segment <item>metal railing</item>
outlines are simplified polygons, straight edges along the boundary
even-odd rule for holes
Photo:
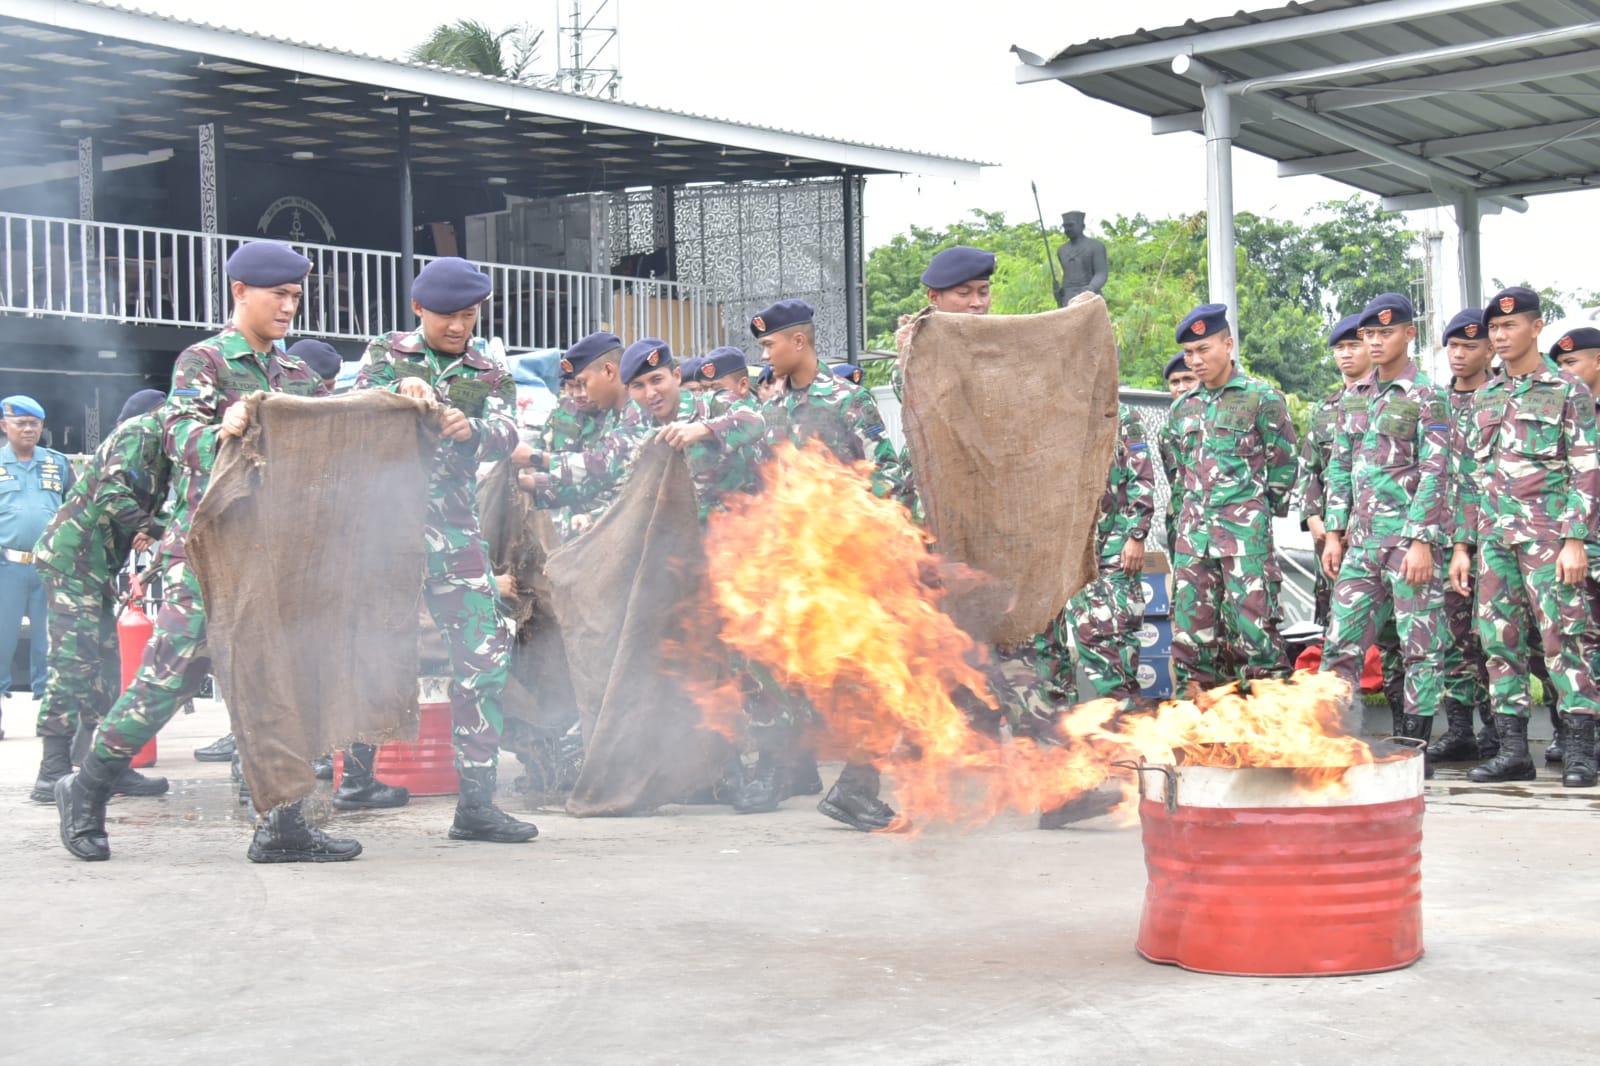
[[[247,237],[0,212],[0,314],[111,321],[141,325],[211,328],[225,320],[231,299],[222,265]],[[503,264],[482,264],[494,287],[479,332],[502,340],[508,352],[567,347],[587,333],[607,328],[627,339],[660,336],[681,351],[703,352],[719,341],[721,312],[715,294],[705,287],[674,282]],[[415,321],[407,295],[400,291],[400,255],[394,252],[287,241],[312,261],[295,334],[361,341],[385,331],[410,327]],[[418,270],[434,257],[416,256]]]

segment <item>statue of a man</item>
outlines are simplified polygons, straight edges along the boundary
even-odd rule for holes
[[[1062,270],[1062,279],[1055,292],[1058,306],[1065,307],[1075,295],[1087,291],[1101,294],[1108,277],[1108,264],[1105,246],[1099,240],[1084,236],[1084,211],[1070,211],[1063,214],[1063,231],[1069,240],[1057,250]]]

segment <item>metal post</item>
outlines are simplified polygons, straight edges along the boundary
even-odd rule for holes
[[[206,235],[203,241],[205,304],[212,322],[221,322],[232,312],[227,295],[230,289],[225,273],[225,259],[219,235],[225,232],[226,191],[223,158],[223,128],[214,122],[198,126],[198,159],[199,163],[201,230]]]
[[[407,328],[411,321],[405,310],[410,307],[411,291],[415,273],[414,224],[414,212],[411,170],[411,127],[409,104],[403,100],[397,105],[397,124],[398,144],[397,165],[399,185],[400,231],[399,291],[396,295],[396,312],[400,317],[394,328]]]
[[[1238,336],[1236,296],[1237,292],[1231,151],[1237,128],[1233,118],[1233,101],[1222,84],[1202,85],[1204,135],[1206,140],[1208,267],[1209,298],[1211,302],[1227,304],[1230,330]]]
[[[93,137],[83,137],[78,139],[78,156],[79,220],[90,221],[95,220],[95,196],[99,158]]]
[[[1456,199],[1456,206],[1459,246],[1461,295],[1464,307],[1480,307],[1482,276],[1480,232],[1480,212],[1477,192],[1468,191],[1460,194]]]
[[[846,172],[842,187],[842,210],[844,225],[843,245],[846,331],[848,361],[855,363],[863,347],[861,311],[862,294],[860,284],[860,250],[857,231],[857,221],[860,210],[858,176]]]

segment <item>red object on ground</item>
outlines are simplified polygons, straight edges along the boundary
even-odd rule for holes
[[[128,688],[139,668],[145,648],[154,630],[154,622],[142,611],[143,588],[136,578],[131,582],[129,600],[118,620],[117,631],[121,665],[121,680],[123,692]],[[152,737],[133,759],[131,765],[137,769],[157,764],[157,737]]]
[[[1361,690],[1366,693],[1377,693],[1382,691],[1383,679],[1381,657],[1376,646],[1368,648],[1365,658],[1361,678]],[[1304,648],[1294,665],[1295,670],[1304,670],[1314,672],[1319,668],[1322,657],[1322,644],[1315,644]]]
[[[1168,803],[1166,787],[1153,781],[1140,805],[1148,883],[1136,950],[1147,959],[1201,972],[1253,976],[1307,976],[1369,973],[1406,967],[1422,956],[1421,849],[1424,811],[1421,759],[1353,767],[1345,773],[1351,792],[1330,797],[1298,795],[1285,769],[1176,766],[1172,786],[1177,802]],[[1253,805],[1234,806],[1235,798]]]
[[[451,709],[449,702],[421,703],[419,737],[414,741],[395,741],[378,748],[374,771],[377,778],[387,784],[408,788],[413,796],[436,796],[453,795],[459,793],[459,778],[455,767]],[[336,789],[343,773],[343,752],[334,755]]]

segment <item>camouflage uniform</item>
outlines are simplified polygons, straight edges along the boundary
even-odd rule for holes
[[[452,660],[451,707],[457,769],[496,766],[503,719],[499,702],[508,675],[509,635],[499,610],[479,521],[476,488],[478,465],[507,458],[520,443],[515,418],[515,386],[510,372],[490,355],[482,339],[473,339],[461,355],[444,355],[429,349],[420,330],[392,333],[372,340],[364,354],[354,387],[396,390],[403,379],[416,378],[433,388],[439,400],[468,416],[473,436],[461,442],[439,439],[430,483],[425,535],[427,550],[424,596]]]
[[[1467,708],[1487,708],[1489,703],[1486,660],[1474,621],[1474,604],[1472,595],[1462,596],[1447,581],[1444,598],[1446,624],[1448,632],[1442,663],[1445,697]],[[1449,450],[1452,461],[1452,488],[1458,493],[1466,482],[1475,481],[1478,475],[1473,451],[1468,445],[1472,424],[1472,414],[1477,391],[1457,390],[1453,388],[1447,393],[1453,422]],[[1452,540],[1456,543],[1469,543],[1472,538],[1463,536],[1452,521]],[[1459,519],[1461,509],[1457,506],[1454,517]]]
[[[1443,644],[1443,588],[1452,526],[1448,447],[1450,430],[1446,402],[1409,359],[1393,380],[1383,381],[1376,370],[1344,391],[1328,473],[1327,529],[1345,534],[1346,549],[1334,594],[1331,625],[1321,669],[1341,675],[1354,689],[1358,687],[1365,648],[1376,642],[1383,615],[1392,613],[1400,635],[1405,663],[1405,711],[1423,718],[1432,717],[1440,700]],[[1433,572],[1426,585],[1410,585],[1398,573],[1412,542],[1428,543],[1433,551]]]
[[[562,396],[544,424],[540,426],[532,445],[536,450],[551,455],[581,452],[596,443],[604,432],[605,417],[601,414],[580,409],[570,396]],[[553,524],[560,540],[565,542],[577,535],[578,530],[574,528],[577,517],[570,508],[556,507],[549,509]]]
[[[165,568],[162,584],[163,602],[135,679],[103,719],[95,735],[95,753],[101,760],[130,759],[162,728],[184,701],[196,695],[211,669],[205,646],[205,616],[198,581],[185,565],[185,542],[190,516],[206,489],[219,445],[220,424],[228,408],[251,393],[269,391],[307,396],[326,394],[327,388],[305,362],[282,351],[254,352],[242,333],[230,326],[216,336],[184,350],[177,358],[169,400],[161,411],[166,455],[173,465],[176,505],[160,547]]]
[[[1167,542],[1170,549],[1175,541],[1178,517],[1181,510],[1181,478],[1178,466],[1178,455],[1180,443],[1177,433],[1176,410],[1181,398],[1174,400],[1158,437],[1157,447],[1163,471],[1168,487],[1168,496],[1165,523]]]
[[[1224,681],[1236,663],[1246,677],[1276,676],[1286,671],[1285,651],[1278,630],[1277,594],[1281,575],[1273,551],[1271,517],[1285,514],[1296,474],[1295,435],[1282,393],[1236,369],[1230,379],[1218,388],[1197,387],[1181,397],[1174,411],[1176,444],[1174,456],[1182,501],[1174,538],[1174,672],[1179,690],[1192,681],[1204,686]]]
[[[726,392],[696,394],[686,390],[681,393],[677,421],[702,423],[712,429],[711,440],[690,444],[683,451],[694,485],[702,524],[711,512],[722,507],[725,497],[732,493],[755,493],[760,487],[760,467],[770,454],[766,440],[766,422],[759,405]]]
[[[138,533],[160,540],[163,531],[155,518],[166,501],[172,466],[163,449],[163,429],[159,411],[124,420],[100,445],[84,477],[77,482],[36,546],[34,559],[49,600],[48,682],[40,704],[37,731],[40,736],[72,736],[81,715],[87,729],[92,729],[116,699],[122,687],[116,625],[116,579]]]
[[[597,425],[583,447],[549,455],[549,470],[533,474],[532,496],[536,506],[547,510],[570,509],[569,533],[575,536],[587,530],[614,501],[640,447],[653,428],[653,423],[638,404],[628,400],[620,410],[609,410],[597,417]]]
[[[1154,511],[1155,474],[1143,426],[1128,406],[1119,404],[1120,433],[1108,474],[1096,536],[1098,548],[1098,576],[1067,604],[1046,635],[1037,638],[1041,658],[1049,669],[1052,692],[1070,701],[1074,698],[1076,669],[1070,649],[1075,648],[1095,697],[1126,699],[1138,694],[1139,631],[1143,617],[1143,586],[1140,577],[1123,571],[1122,552],[1129,539],[1143,541],[1147,537]]]
[[[1592,540],[1600,487],[1600,467],[1596,454],[1596,414],[1593,401],[1581,383],[1543,363],[1525,376],[1493,378],[1474,394],[1468,440],[1479,474],[1458,484],[1458,541],[1477,546],[1476,613],[1479,637],[1486,655],[1491,698],[1496,713],[1528,717],[1530,704],[1527,676],[1527,617],[1537,623],[1544,658],[1563,713],[1590,714],[1600,712],[1600,697],[1592,673],[1599,649],[1583,585],[1571,586],[1555,580],[1556,560],[1565,539]]]
[[[1310,433],[1302,443],[1301,472],[1297,485],[1297,509],[1302,517],[1302,528],[1307,528],[1305,519],[1326,519],[1326,471],[1332,456],[1335,430],[1345,391],[1342,385],[1313,408]],[[1404,705],[1405,672],[1397,628],[1393,612],[1380,612],[1380,624],[1376,641],[1381,658],[1384,694],[1397,715]],[[1325,539],[1319,538],[1314,541],[1314,623],[1325,628],[1329,625],[1333,584],[1322,570],[1321,557]]]

